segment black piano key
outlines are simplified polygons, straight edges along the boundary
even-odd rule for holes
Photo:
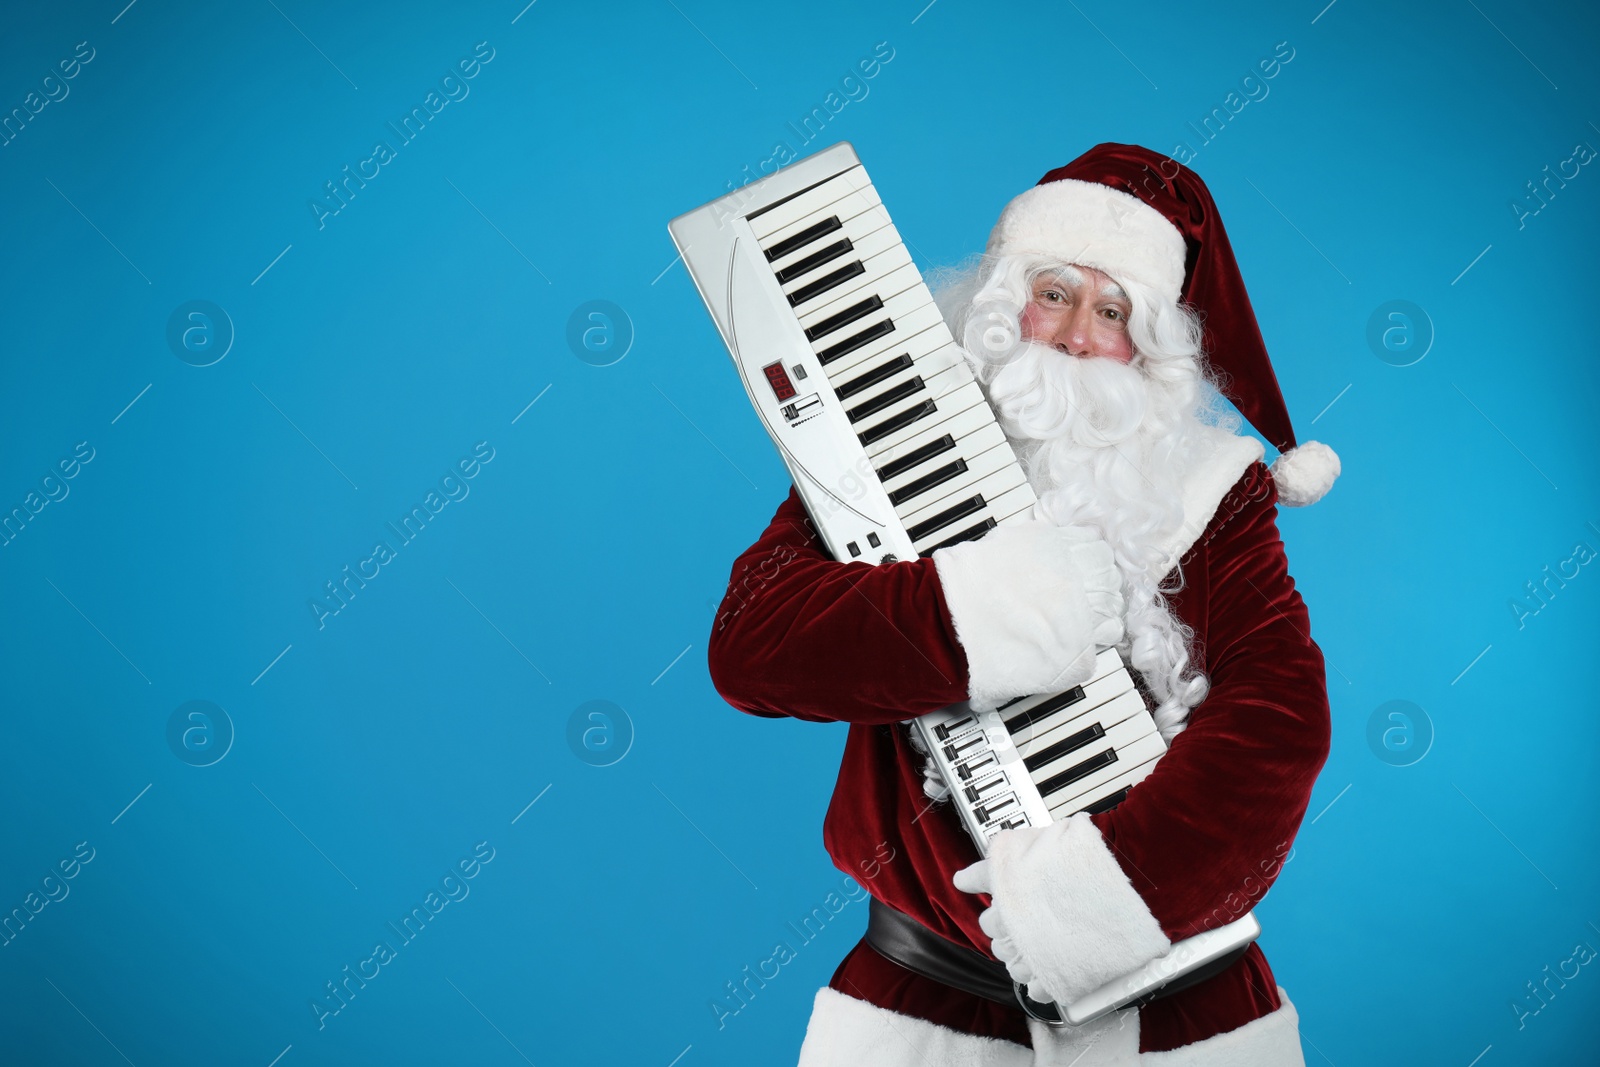
[[[980,511],[987,505],[983,496],[980,492],[944,510],[908,529],[908,535],[913,542],[922,540],[928,535]]]
[[[877,414],[912,395],[926,388],[923,378],[919,375],[886,390],[875,397],[846,411],[848,419],[852,424]]]
[[[1117,755],[1114,749],[1108,749],[1101,753],[1053,776],[1037,784],[1041,796],[1047,797],[1098,770],[1117,762]]]
[[[1018,703],[1029,698],[1027,695],[1017,697],[998,706],[997,711],[1001,711]]]
[[[865,265],[859,260],[834,271],[815,281],[802,286],[789,294],[788,301],[793,308],[827,292],[853,278],[866,273]]]
[[[906,455],[879,468],[875,472],[881,481],[887,481],[946,451],[952,450],[956,446],[953,438],[950,434],[946,434],[921,446]],[[909,356],[900,357],[909,361]]]
[[[818,352],[819,360],[823,366],[850,353],[894,331],[895,327],[893,319],[884,319],[848,338]]]
[[[785,285],[824,264],[852,250],[853,245],[849,238],[845,238],[803,258],[790,265],[775,272],[779,285]]]
[[[1025,758],[1024,764],[1030,774],[1035,771],[1054,762],[1060,758],[1089,744],[1093,741],[1105,736],[1105,729],[1101,724],[1097,723],[1057,741]]]
[[[858,440],[864,445],[869,445],[935,413],[937,409],[935,402],[930,399],[897,415],[858,435]]]
[[[808,341],[813,342],[850,324],[883,307],[882,299],[874,295],[848,307],[837,313],[819,322],[805,332]]]
[[[842,400],[871,387],[883,381],[897,373],[914,365],[914,361],[909,354],[903,354],[835,387],[836,395]]]
[[[1085,697],[1085,692],[1082,686],[1077,686],[1056,695],[1036,706],[1004,721],[1008,733],[1015,734],[1024,728],[1063,708],[1082,701]]]
[[[1130,787],[1126,787],[1097,802],[1081,810],[1091,815],[1101,813],[1112,809],[1128,797]]]
[[[889,494],[891,504],[897,507],[903,503],[916,497],[954,478],[968,469],[965,459],[958,459],[908,483],[903,487]]]
[[[836,216],[832,216],[805,229],[779,242],[764,252],[769,262],[782,258],[829,233],[842,228],[842,221]]]
[[[926,558],[939,549],[969,540],[975,540],[986,534],[990,530],[997,527],[997,521],[990,517],[981,522],[935,544],[919,552],[919,558]]]

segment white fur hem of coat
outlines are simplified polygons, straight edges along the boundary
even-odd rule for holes
[[[1053,1048],[1029,1049],[1008,1041],[971,1035],[888,1010],[826,987],[818,990],[797,1067],[1041,1067],[1070,1064],[1077,1057],[1076,1067],[1098,1067],[1105,1064],[1132,1064],[1141,1067],[1305,1067],[1298,1034],[1298,1014],[1280,986],[1281,1009],[1236,1029],[1168,1052],[1129,1054],[1129,1048],[1137,1049],[1137,1017],[1121,1013],[1135,1025],[1107,1028],[1104,1040],[1074,1042],[1069,1033]],[[1036,1036],[1050,1028],[1032,1022]]]

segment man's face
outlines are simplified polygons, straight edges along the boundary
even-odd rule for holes
[[[1020,322],[1024,339],[1045,345],[1067,355],[1081,358],[1104,357],[1125,364],[1132,360],[1133,348],[1128,328],[1131,305],[1126,293],[1104,273],[1091,267],[1073,265],[1056,272],[1045,272],[1033,280],[1031,287],[1031,297],[1021,315]]]

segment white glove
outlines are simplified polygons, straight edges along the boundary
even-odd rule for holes
[[[1124,634],[1122,583],[1110,545],[1088,529],[1075,526],[1060,527],[1035,517],[1025,522],[996,528],[979,540],[959,543],[932,553],[958,638],[968,658],[970,703],[975,710],[990,710],[1016,697],[1061,691],[1091,679],[1097,647],[1116,644]]]
[[[923,758],[923,792],[935,803],[943,802],[950,797],[951,791],[936,763],[929,753],[913,720],[905,720],[909,741],[913,749]]]
[[[992,904],[978,916],[981,929],[990,936],[992,952],[1036,1001],[1068,1004],[1111,980],[1130,974],[1172,946],[1087,815],[1080,812],[1064,821],[1003,831],[991,843],[989,857],[952,874],[952,884],[962,892],[990,894]]]

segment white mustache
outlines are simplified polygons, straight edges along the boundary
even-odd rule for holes
[[[1014,436],[1043,441],[1070,434],[1077,443],[1088,446],[1106,446],[1121,443],[1137,432],[1150,405],[1151,382],[1137,368],[1103,357],[1074,357],[1039,343],[1023,342],[1008,361],[993,374],[988,386],[989,398],[1004,428]]]

